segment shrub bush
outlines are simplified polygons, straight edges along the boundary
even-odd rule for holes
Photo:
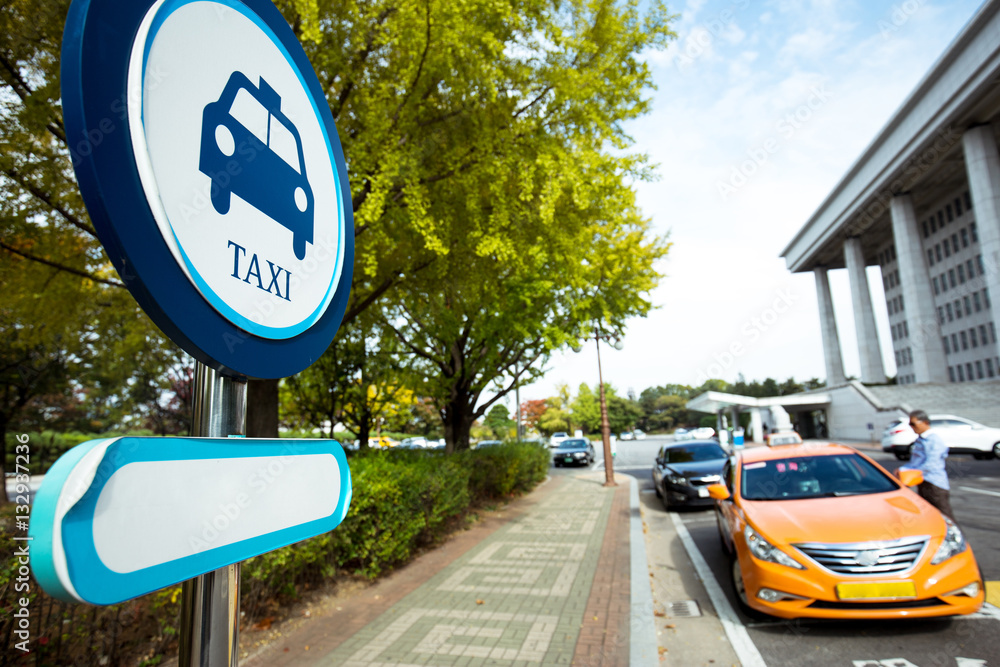
[[[335,531],[250,559],[244,563],[244,606],[248,616],[270,595],[279,597],[294,596],[299,585],[331,578],[338,569],[373,579],[386,570],[409,560],[416,549],[435,543],[446,534],[454,521],[463,516],[475,505],[529,491],[546,477],[549,465],[548,451],[534,444],[508,444],[449,456],[439,451],[401,450],[372,450],[350,458],[353,492],[350,510],[341,525]]]
[[[298,597],[301,589],[335,578],[339,571],[372,579],[391,568],[409,560],[417,549],[437,543],[478,503],[494,501],[530,490],[546,476],[549,465],[548,450],[533,444],[509,444],[449,455],[433,450],[371,450],[350,458],[354,494],[348,515],[337,530],[249,559],[242,564],[241,607],[249,624],[271,614],[277,605]],[[64,604],[46,596],[32,579],[31,586],[33,618],[49,619],[39,627],[47,643],[36,644],[38,664],[67,665],[84,664],[93,653],[114,663],[155,664],[176,644],[180,590],[178,585],[118,605],[102,608]],[[11,583],[17,564],[0,569],[0,635],[10,636],[16,594]],[[0,546],[13,552],[14,505],[0,508]]]

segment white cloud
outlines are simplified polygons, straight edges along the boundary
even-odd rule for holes
[[[684,38],[671,48],[674,56],[651,61],[658,86],[652,114],[629,125],[637,147],[658,163],[659,182],[637,185],[639,203],[659,233],[669,230],[674,244],[664,269],[665,277],[651,298],[660,308],[629,326],[622,351],[602,348],[605,379],[622,391],[675,382],[694,384],[715,365],[730,382],[741,372],[747,379],[824,377],[825,371],[813,275],[790,275],[778,254],[842,177],[971,14],[976,0],[962,0],[961,12],[952,4],[924,4],[888,37],[880,34],[878,22],[894,10],[891,0],[865,4],[770,2],[759,16],[733,2],[688,2],[677,31]],[[560,381],[575,389],[580,382],[598,382],[593,342],[580,353],[557,355],[545,380],[521,391],[523,399],[548,397]],[[860,370],[848,282],[844,271],[830,272],[846,373],[855,376]],[[870,278],[887,373],[895,373],[881,284],[875,268]],[[705,51],[687,67],[677,67],[685,45],[696,35],[712,37]],[[794,294],[794,302],[764,329],[756,327],[780,294]],[[721,197],[718,186],[749,165],[755,167],[731,196]],[[710,25],[729,8],[734,18],[713,34]]]

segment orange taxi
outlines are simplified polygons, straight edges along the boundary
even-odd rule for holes
[[[984,585],[973,552],[957,526],[902,483],[913,485],[920,482],[920,471],[902,471],[903,483],[869,458],[851,447],[831,444],[799,444],[742,450],[723,469],[723,483],[711,485],[708,492],[715,500],[720,539],[730,558],[733,589],[742,609],[753,617],[760,613],[785,618],[811,617],[843,619],[921,617],[968,614],[978,611],[984,600]]]

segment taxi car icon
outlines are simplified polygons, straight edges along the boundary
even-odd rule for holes
[[[301,139],[297,127],[280,111],[281,97],[262,77],[257,87],[242,72],[236,71],[231,74],[218,100],[204,106],[199,163],[199,170],[212,179],[211,201],[218,214],[228,214],[233,193],[293,233],[293,251],[298,259],[305,259],[306,243],[313,243],[314,225],[314,198],[306,173]]]

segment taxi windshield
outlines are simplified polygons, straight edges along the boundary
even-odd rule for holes
[[[899,488],[886,474],[857,454],[838,454],[834,455],[793,457],[746,463],[742,467],[741,496],[748,500],[787,500],[860,495],[889,492]]]

